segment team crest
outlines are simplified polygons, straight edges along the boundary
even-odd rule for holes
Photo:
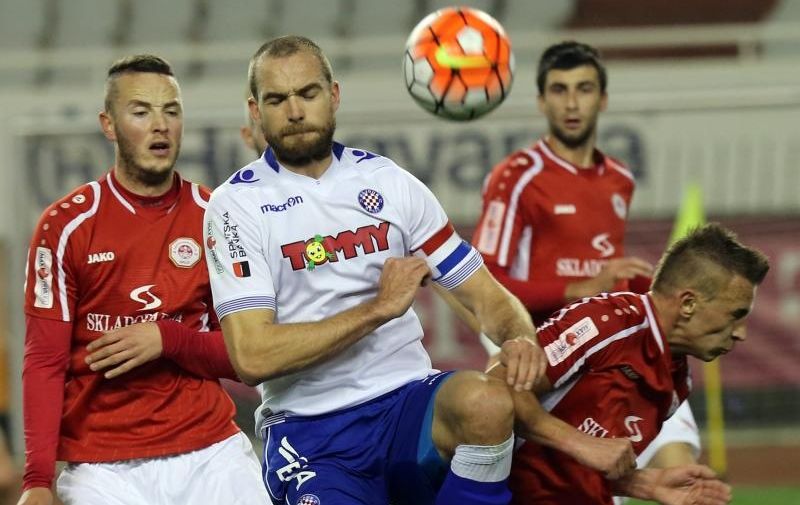
[[[199,245],[192,238],[184,237],[180,237],[172,242],[169,247],[169,256],[174,265],[181,268],[191,268],[198,262],[201,256],[201,250]]]
[[[619,193],[614,193],[611,198],[612,207],[617,217],[624,220],[627,215],[627,205],[623,197]]]
[[[297,502],[297,505],[320,505],[321,503],[320,499],[316,495],[312,494],[306,494],[301,496]]]
[[[382,210],[384,203],[382,195],[373,189],[363,189],[358,196],[358,201],[363,209],[370,213],[375,214]]]

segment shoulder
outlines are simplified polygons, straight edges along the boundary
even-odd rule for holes
[[[214,190],[210,194],[207,200],[210,203],[223,200],[241,198],[275,184],[275,181],[270,172],[274,169],[261,159],[253,161],[236,171]]]
[[[106,185],[105,181],[94,181],[78,187],[66,195],[54,202],[45,209],[41,215],[40,220],[40,225],[43,223],[49,223],[49,227],[64,228],[77,219],[81,218],[85,219],[95,214],[101,200],[102,186]]]
[[[334,145],[334,154],[340,162],[352,169],[362,172],[366,171],[371,172],[380,172],[382,175],[403,177],[410,174],[389,158],[363,149],[349,147],[336,143]]]
[[[621,292],[619,293],[605,293],[592,297],[579,300],[563,308],[540,327],[542,331],[555,331],[559,333],[577,322],[588,318],[595,329],[599,328],[605,334],[609,335],[648,324],[647,312],[640,295],[633,293]]]
[[[532,148],[518,150],[510,154],[492,168],[485,181],[484,192],[489,191],[496,194],[506,193],[510,195],[515,190],[520,191],[530,184],[535,184],[537,177],[545,169],[545,164],[540,153]]]
[[[616,174],[628,181],[631,186],[635,184],[635,179],[632,173],[625,163],[618,159],[603,153],[603,155],[606,166],[611,172]]]
[[[212,191],[208,187],[188,180],[182,177],[180,178],[181,184],[181,191],[185,194],[189,194],[191,202],[202,209],[206,208],[211,196]]]

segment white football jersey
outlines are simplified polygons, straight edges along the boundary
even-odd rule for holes
[[[450,290],[459,285],[483,265],[480,254],[457,235],[437,200],[421,182],[387,158],[334,143],[332,164],[318,180],[292,172],[279,165],[269,148],[260,159],[245,166],[214,191],[205,214],[204,235],[215,308],[220,319],[232,313],[250,309],[275,310],[275,323],[313,322],[323,320],[375,297],[382,268],[387,258],[415,255],[425,258],[436,282]],[[263,383],[261,413],[285,413],[291,415],[316,415],[363,403],[435,371],[421,342],[423,331],[415,312],[410,309],[405,315],[388,322],[335,357],[310,368]]]

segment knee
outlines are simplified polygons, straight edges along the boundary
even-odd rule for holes
[[[513,399],[508,388],[502,381],[478,372],[468,372],[469,375],[463,378],[452,393],[453,409],[458,419],[457,424],[460,428],[463,443],[479,445],[494,445],[502,442],[510,436],[512,431],[514,414]]]

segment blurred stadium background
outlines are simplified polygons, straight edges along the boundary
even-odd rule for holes
[[[600,119],[600,147],[627,162],[638,179],[627,245],[630,252],[655,261],[664,247],[684,189],[695,182],[702,188],[707,216],[728,225],[769,254],[774,267],[760,292],[747,343],[721,361],[729,480],[741,491],[734,503],[772,503],[800,503],[800,459],[800,128],[800,0],[490,0],[462,2],[489,12],[506,26],[518,61],[515,82],[509,99],[489,116],[472,123],[448,123],[421,110],[406,93],[401,76],[402,49],[410,29],[427,13],[449,3],[435,0],[0,0],[0,252],[0,329],[6,369],[0,376],[0,402],[18,462],[22,455],[20,377],[24,329],[21,302],[25,252],[33,225],[44,206],[76,185],[96,177],[110,168],[114,153],[99,132],[96,116],[102,105],[104,73],[114,58],[136,52],[153,52],[173,62],[184,92],[185,134],[178,171],[213,187],[253,156],[240,142],[237,129],[243,123],[247,59],[266,38],[294,32],[314,38],[330,56],[343,92],[337,139],[394,158],[432,188],[467,237],[479,214],[481,179],[509,150],[526,145],[545,131],[545,120],[535,111],[535,65],[542,48],[564,39],[577,39],[600,47],[609,66],[610,108]],[[427,291],[417,305],[428,331],[427,347],[440,367],[481,367],[485,357],[475,338]],[[706,420],[702,368],[697,367],[692,405],[702,427]],[[250,406],[243,406],[242,420],[252,426]]]

